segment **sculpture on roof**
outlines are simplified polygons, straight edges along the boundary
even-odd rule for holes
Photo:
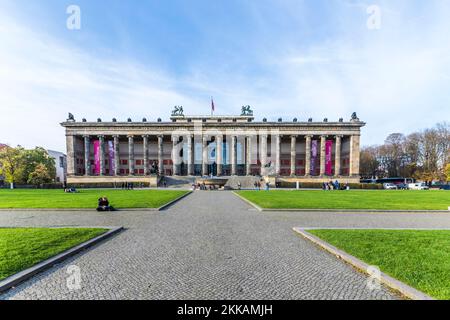
[[[172,116],[184,116],[184,111],[182,106],[175,106],[173,111],[172,112]]]
[[[357,113],[355,112],[354,111],[351,117],[351,121],[359,121],[359,118],[357,117]]]
[[[242,106],[241,111],[241,116],[253,116],[253,111],[249,105],[245,106]]]
[[[67,121],[71,121],[74,122],[75,120],[74,116],[71,112],[70,114],[69,112]]]

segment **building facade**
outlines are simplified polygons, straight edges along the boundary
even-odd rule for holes
[[[100,118],[95,122],[89,122],[84,119],[78,123],[70,113],[69,119],[61,124],[66,129],[67,153],[67,182],[75,184],[137,182],[144,182],[154,186],[160,176],[252,176],[257,175],[290,181],[311,182],[322,182],[338,179],[343,182],[359,182],[359,165],[361,128],[365,125],[354,113],[349,121],[340,120],[332,123],[326,119],[320,122],[315,122],[311,119],[303,122],[297,120],[283,121],[281,118],[274,122],[265,120],[255,121],[251,108],[243,109],[241,116],[184,116],[182,110],[175,109],[169,122],[164,122],[160,119],[152,123],[144,119],[136,123],[130,119],[125,122],[118,122],[115,118],[110,122],[103,122]]]
[[[64,153],[56,151],[51,150],[47,150],[48,154],[54,159],[55,163],[56,173],[55,178],[55,182],[60,183],[65,183],[66,181],[67,169],[67,163],[66,156]]]

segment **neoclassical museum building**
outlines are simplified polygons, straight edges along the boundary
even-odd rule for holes
[[[84,119],[77,121],[71,113],[68,119],[60,124],[66,129],[67,153],[67,183],[72,184],[104,184],[130,182],[155,186],[162,176],[181,177],[203,177],[260,176],[277,180],[308,182],[323,182],[337,179],[347,183],[359,182],[360,135],[364,122],[360,121],[355,112],[347,122],[342,118],[337,121],[307,119],[303,121],[296,119],[286,121],[281,118],[276,121],[256,120],[249,106],[242,108],[242,115],[230,116],[185,116],[182,107],[175,107],[169,122],[165,122],[160,119],[149,121],[145,118],[138,121],[129,120],[122,122],[113,119],[107,122],[100,119],[92,123]]]

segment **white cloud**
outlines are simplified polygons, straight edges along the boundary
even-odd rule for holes
[[[64,150],[65,144],[64,130],[58,124],[67,118],[67,112],[72,112],[80,121],[83,116],[94,121],[98,116],[108,120],[114,117],[124,119],[131,117],[137,119],[145,116],[150,119],[169,115],[173,105],[181,104],[194,106],[199,104],[192,98],[181,94],[172,88],[175,81],[159,70],[142,66],[137,63],[124,60],[104,60],[77,49],[68,44],[59,42],[52,38],[17,25],[12,21],[2,17],[0,23],[0,141],[14,145],[19,144],[28,147],[41,145],[51,149]]]

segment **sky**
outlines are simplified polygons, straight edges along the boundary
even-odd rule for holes
[[[64,129],[60,125],[71,111],[79,122],[83,118],[93,121],[100,117],[105,121],[115,118],[124,121],[130,117],[134,120],[162,118],[168,120],[174,105],[183,105],[186,114],[208,116],[213,95],[217,115],[239,114],[242,105],[251,105],[257,120],[282,118],[286,121],[294,119],[336,120],[342,117],[347,120],[354,111],[367,125],[362,132],[363,145],[380,144],[390,132],[411,133],[450,119],[450,0],[389,0],[385,1],[333,0],[116,0],[0,0],[0,142],[28,147],[41,146],[49,149],[65,151]],[[69,29],[67,7],[77,5],[80,9],[80,29]]]

